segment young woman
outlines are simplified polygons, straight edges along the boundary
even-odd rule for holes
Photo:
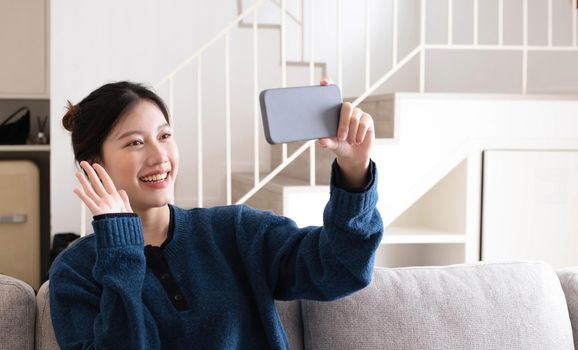
[[[92,212],[94,233],[78,240],[57,258],[50,271],[50,300],[53,323],[59,346],[64,349],[288,349],[288,343],[273,300],[307,299],[333,300],[350,294],[370,284],[374,254],[382,236],[382,221],[375,206],[377,201],[375,165],[369,157],[374,138],[372,117],[348,103],[342,104],[338,137],[319,140],[321,147],[332,150],[337,157],[332,167],[331,196],[324,212],[324,226],[299,228],[290,219],[240,205],[188,210],[171,205],[179,163],[178,149],[172,137],[167,110],[163,102],[155,93],[139,84],[119,82],[99,87],[77,105],[71,105],[63,120],[63,126],[71,132],[75,157],[84,172],[76,174],[80,184],[74,191]]]

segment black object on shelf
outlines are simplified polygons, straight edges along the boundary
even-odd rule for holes
[[[42,118],[39,116],[36,117],[37,120],[38,132],[34,141],[35,144],[46,144],[48,143],[48,139],[45,132],[48,116],[46,116]]]
[[[28,107],[21,107],[13,113],[5,120],[0,125],[0,144],[7,145],[13,145],[26,144],[27,139],[30,131],[30,111]],[[24,114],[20,113],[24,111]]]

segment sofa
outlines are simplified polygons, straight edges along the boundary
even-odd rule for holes
[[[578,267],[555,271],[547,264],[540,262],[483,262],[479,263],[435,267],[375,268],[372,283],[363,290],[340,300],[329,302],[305,301],[277,301],[277,307],[292,349],[472,349],[538,349],[543,350],[578,349],[578,305]],[[49,282],[44,283],[37,293],[27,284],[11,277],[0,275],[0,349],[18,350],[23,349],[58,349],[51,324],[48,297]]]

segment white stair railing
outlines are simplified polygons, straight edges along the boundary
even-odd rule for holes
[[[365,12],[366,20],[365,41],[366,45],[365,50],[365,60],[366,64],[365,79],[365,91],[351,103],[357,107],[361,102],[370,95],[421,51],[421,46],[417,47],[404,57],[401,61],[397,62],[397,42],[398,32],[397,21],[394,21],[393,35],[394,49],[392,53],[393,57],[393,67],[374,83],[371,85],[369,68],[370,64],[370,51],[371,39],[369,33],[369,17],[370,13],[369,0],[365,0],[366,11]],[[256,182],[253,188],[251,189],[236,202],[237,204],[244,203],[267,184],[277,175],[297,158],[307,150],[310,151],[309,177],[311,186],[315,186],[315,144],[317,143],[313,140],[305,143],[295,151],[288,157],[286,153],[286,144],[284,144],[282,162],[261,180]],[[338,64],[338,81],[342,81],[342,72],[341,29],[342,25],[341,10],[338,9],[337,22]],[[314,84],[313,79],[313,40],[311,31],[309,32],[310,54],[310,84]],[[394,0],[394,18],[397,17],[398,0]],[[341,0],[337,0],[339,9],[341,8]],[[309,15],[310,21],[312,21],[313,16]],[[283,20],[281,27],[283,28]]]
[[[203,158],[202,147],[203,137],[200,131],[202,127],[202,79],[201,64],[203,53],[213,46],[222,37],[228,38],[230,31],[238,24],[249,16],[253,16],[253,59],[254,113],[253,117],[254,135],[254,186],[235,203],[243,203],[250,198],[297,158],[308,149],[310,153],[310,185],[315,186],[315,141],[308,141],[290,155],[287,154],[287,144],[282,145],[282,162],[261,179],[259,177],[259,145],[260,141],[259,126],[258,85],[257,32],[259,28],[257,21],[259,8],[264,4],[265,0],[261,0],[256,2],[239,16],[212,39],[184,61],[154,86],[158,89],[168,83],[168,102],[171,115],[174,115],[174,82],[175,76],[196,59],[197,63],[197,111],[198,115],[197,134],[197,155],[198,159],[197,176],[198,206],[203,207]],[[371,39],[369,33],[370,24],[368,19],[370,13],[369,1],[365,0],[366,11],[365,56],[366,67],[365,76],[365,92],[354,101],[353,105],[357,106],[361,101],[373,92],[417,54],[421,51],[419,45],[401,61],[397,62],[397,20],[393,32],[393,38],[395,45],[393,52],[394,64],[391,69],[372,85],[370,81],[370,49]],[[232,204],[232,183],[230,109],[229,43],[227,38],[225,44],[226,78],[225,76],[226,95],[225,99],[226,113],[226,184],[227,192],[226,196],[227,204]],[[273,0],[281,9],[280,27],[281,35],[281,85],[285,87],[287,81],[285,31],[285,0],[278,2]],[[338,11],[336,20],[337,48],[337,63],[338,67],[337,80],[339,84],[343,83],[342,64],[343,60],[342,43],[342,27],[341,0],[337,0]],[[309,30],[309,83],[314,85],[314,73],[315,63],[314,58],[313,31]],[[312,2],[309,2],[309,28],[313,28]],[[394,0],[395,17],[397,19],[397,4],[398,0]],[[302,25],[294,16],[290,18]]]
[[[419,55],[420,92],[425,92],[425,54],[427,50],[495,50],[522,51],[522,83],[521,92],[526,93],[527,89],[528,51],[578,51],[576,40],[576,14],[572,12],[572,46],[555,46],[552,42],[552,0],[548,0],[548,44],[544,46],[528,46],[528,0],[523,0],[523,45],[504,45],[504,0],[498,0],[498,43],[494,45],[480,44],[478,31],[479,23],[479,0],[474,0],[473,13],[473,37],[472,44],[455,44],[453,37],[454,11],[454,0],[448,0],[447,29],[448,27],[447,44],[428,44],[425,38],[426,0],[420,1],[420,39],[418,45],[400,61],[398,56],[399,44],[399,0],[393,0],[392,33],[392,67],[374,82],[371,82],[371,54],[370,18],[371,10],[369,0],[364,0],[361,6],[365,6],[365,54],[364,91],[352,103],[357,105],[381,86],[412,59]],[[231,30],[249,16],[253,16],[253,61],[254,73],[253,77],[254,95],[253,101],[254,109],[253,119],[254,133],[253,145],[254,149],[254,187],[239,199],[236,203],[243,203],[264,186],[306,150],[310,150],[310,184],[315,186],[314,141],[307,142],[290,155],[287,154],[287,146],[283,145],[282,162],[261,179],[259,169],[259,150],[260,140],[259,127],[258,88],[257,33],[259,26],[257,22],[258,11],[267,0],[258,0],[211,40],[159,82],[156,87],[169,83],[169,106],[172,110],[174,77],[188,64],[196,59],[201,60],[203,54],[222,37],[228,38]],[[226,135],[227,159],[226,175],[227,205],[232,202],[231,190],[232,176],[231,154],[230,103],[229,42],[226,38],[225,50],[226,72],[226,95],[225,99],[227,127]],[[286,38],[285,33],[286,27],[285,18],[288,17],[303,26],[303,21],[292,15],[287,15],[286,0],[271,0],[280,7],[280,20],[281,44],[279,49],[281,58],[281,85],[286,87],[287,81]],[[336,41],[337,83],[343,87],[342,12],[342,0],[336,0],[337,15],[336,22]],[[198,188],[199,206],[203,205],[202,156],[202,134],[198,133]],[[314,84],[314,47],[311,36],[313,31],[309,29],[309,54],[310,84]],[[200,62],[198,71],[199,102],[202,96]],[[302,11],[310,10],[309,20],[313,23],[311,8],[312,1],[308,1],[309,6],[301,5]],[[200,102],[197,107],[199,115],[199,130],[201,125],[202,108]]]
[[[431,44],[423,43],[424,52],[429,49],[444,50],[478,50],[501,51],[522,51],[522,61],[520,65],[522,74],[521,93],[527,95],[528,81],[528,52],[538,51],[543,52],[578,52],[577,37],[577,11],[571,4],[569,14],[571,18],[571,45],[553,45],[553,0],[543,0],[547,2],[547,45],[529,45],[528,38],[529,23],[528,18],[528,0],[522,0],[522,27],[523,37],[521,45],[504,44],[504,0],[499,0],[498,5],[498,43],[493,45],[489,44],[480,44],[478,32],[479,6],[479,0],[474,0],[473,13],[473,44],[457,44],[453,43],[453,8],[452,6],[453,0],[448,0],[448,39],[447,44]],[[426,2],[422,0],[422,5]]]

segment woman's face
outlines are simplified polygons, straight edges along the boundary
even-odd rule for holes
[[[113,181],[118,191],[123,188],[127,193],[133,210],[140,211],[155,207],[161,207],[171,202],[174,196],[174,186],[177,173],[179,160],[178,149],[172,135],[172,130],[166,121],[160,109],[153,103],[147,100],[142,100],[129,110],[119,121],[104,141],[102,149],[103,165]]]

